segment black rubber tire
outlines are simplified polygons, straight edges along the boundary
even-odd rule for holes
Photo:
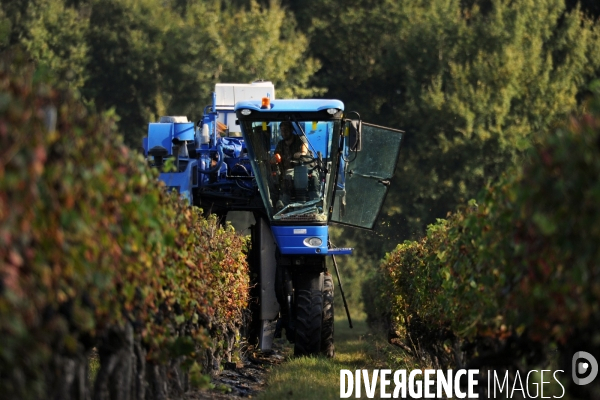
[[[321,327],[323,307],[322,293],[320,289],[297,290],[296,305],[296,317],[295,334],[294,353],[297,356],[310,355],[317,355],[320,353],[321,337]]]
[[[330,273],[325,273],[323,280],[323,305],[321,331],[321,354],[322,354],[329,358],[333,358],[335,354],[334,343],[334,288],[333,279]]]

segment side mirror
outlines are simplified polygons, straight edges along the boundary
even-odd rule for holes
[[[361,134],[362,122],[360,119],[355,120],[347,119],[345,122],[345,133],[347,137],[348,149],[349,151],[353,152],[362,150]]]

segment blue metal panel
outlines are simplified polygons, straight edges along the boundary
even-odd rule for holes
[[[193,141],[194,139],[194,123],[174,123],[174,137],[178,139],[184,141],[182,140]]]
[[[174,123],[150,123],[148,131],[148,148],[149,150],[157,146],[164,147],[172,155],[173,124]]]
[[[331,125],[323,122],[319,122],[314,130],[311,122],[306,122],[303,127],[307,138],[310,143],[309,149],[315,152],[314,156],[316,157],[316,152],[321,152],[323,157],[328,157],[329,142],[331,139],[330,129],[329,129]]]
[[[310,112],[319,111],[331,108],[343,110],[344,106],[343,101],[335,100],[298,99],[300,100],[272,100],[270,109],[261,109],[261,101],[244,101],[236,103],[234,110],[236,111],[240,109],[248,109],[266,112],[286,112],[290,111],[295,112]]]
[[[328,226],[272,226],[272,230],[279,249],[282,254],[327,254]],[[318,237],[322,240],[322,244],[318,247],[310,247],[304,244],[304,240],[312,237]]]
[[[328,250],[328,254],[331,255],[348,255],[352,254],[353,250],[353,248],[329,248]]]
[[[165,183],[168,188],[175,188],[183,198],[185,198],[191,205],[192,201],[192,168],[198,165],[197,161],[193,160],[188,163],[185,171],[181,172],[161,173],[158,178]]]

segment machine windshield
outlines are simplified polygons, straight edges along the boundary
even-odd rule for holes
[[[332,166],[335,161],[339,139],[340,121],[295,121],[245,121],[241,122],[246,138],[250,159],[269,218],[275,222],[290,222],[325,223],[333,189],[334,172]]]

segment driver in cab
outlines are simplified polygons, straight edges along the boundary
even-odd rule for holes
[[[293,129],[291,121],[283,121],[280,125],[280,132],[283,139],[279,141],[276,147],[274,155],[271,160],[271,164],[276,164],[281,162],[281,166],[282,172],[293,167],[292,162],[293,159],[298,159],[308,154],[308,148],[305,142],[301,138],[300,136],[293,134]]]
[[[280,209],[291,202],[291,196],[294,191],[293,185],[294,165],[293,161],[301,161],[302,157],[309,155],[308,146],[299,135],[293,134],[293,127],[291,121],[282,121],[279,127],[280,133],[283,139],[278,142],[273,156],[270,161],[273,164],[278,164],[282,178],[280,182],[281,186],[281,197],[276,206],[276,209]]]

